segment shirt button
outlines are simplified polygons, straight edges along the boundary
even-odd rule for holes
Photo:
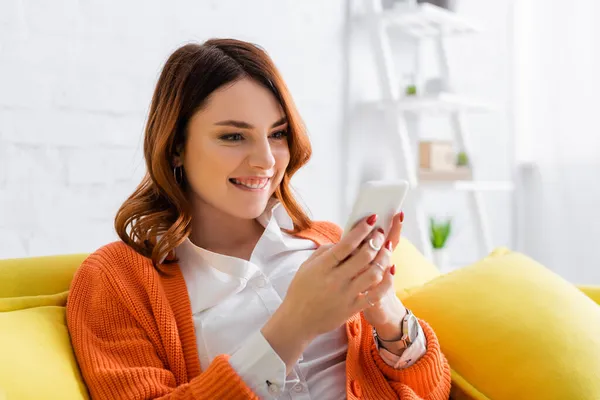
[[[351,390],[354,395],[359,398],[362,396],[362,390],[360,385],[358,381],[354,380],[352,380],[351,383]]]
[[[293,391],[297,393],[301,393],[305,391],[305,387],[301,384],[298,384],[293,387]]]
[[[273,395],[279,394],[280,390],[279,386],[275,384],[271,384],[270,386],[269,384],[268,390],[271,394],[275,394]]]

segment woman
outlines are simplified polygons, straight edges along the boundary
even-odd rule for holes
[[[145,133],[144,151],[148,172],[139,186],[118,211],[114,225],[122,241],[104,246],[84,261],[73,281],[67,308],[68,324],[76,357],[93,399],[237,399],[260,398],[338,399],[349,398],[382,399],[448,399],[450,384],[449,368],[431,328],[408,312],[393,293],[390,256],[399,239],[403,216],[398,214],[389,233],[377,227],[375,214],[360,222],[340,241],[340,229],[332,223],[311,221],[295,201],[290,188],[290,177],[311,158],[311,146],[286,86],[267,54],[255,45],[236,40],[220,39],[181,47],[169,57],[156,86]]]

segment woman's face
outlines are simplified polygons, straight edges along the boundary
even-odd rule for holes
[[[191,119],[188,126],[188,135],[183,154],[183,166],[194,197],[192,201],[194,205],[209,206],[238,218],[251,219],[258,217],[264,210],[268,201],[280,184],[290,159],[287,137],[287,123],[284,112],[273,94],[267,89],[250,79],[243,79],[230,85],[225,86],[212,93],[203,109],[197,112]]]

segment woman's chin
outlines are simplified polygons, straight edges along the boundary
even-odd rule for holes
[[[232,214],[239,218],[246,219],[254,219],[260,216],[264,211],[267,205],[268,199],[266,197],[264,201],[258,200],[250,202],[245,202],[239,206],[234,208]]]

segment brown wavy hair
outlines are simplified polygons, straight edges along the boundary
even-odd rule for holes
[[[211,93],[224,85],[246,78],[252,79],[272,92],[281,105],[288,119],[290,160],[281,183],[276,190],[275,194],[292,218],[295,231],[309,228],[312,223],[293,196],[289,181],[296,171],[308,162],[312,152],[307,133],[287,87],[273,62],[264,50],[255,44],[233,39],[211,39],[202,44],[187,44],[176,50],[167,60],[162,70],[154,92],[145,129],[144,154],[147,170],[146,174],[136,189],[121,206],[115,217],[115,229],[122,240],[140,254],[153,260],[154,265],[175,260],[174,249],[186,239],[191,232],[192,215],[187,195],[189,189],[184,172],[182,181],[178,183],[174,175],[174,158],[177,149],[183,148],[186,140],[188,123],[193,115],[203,107]]]

